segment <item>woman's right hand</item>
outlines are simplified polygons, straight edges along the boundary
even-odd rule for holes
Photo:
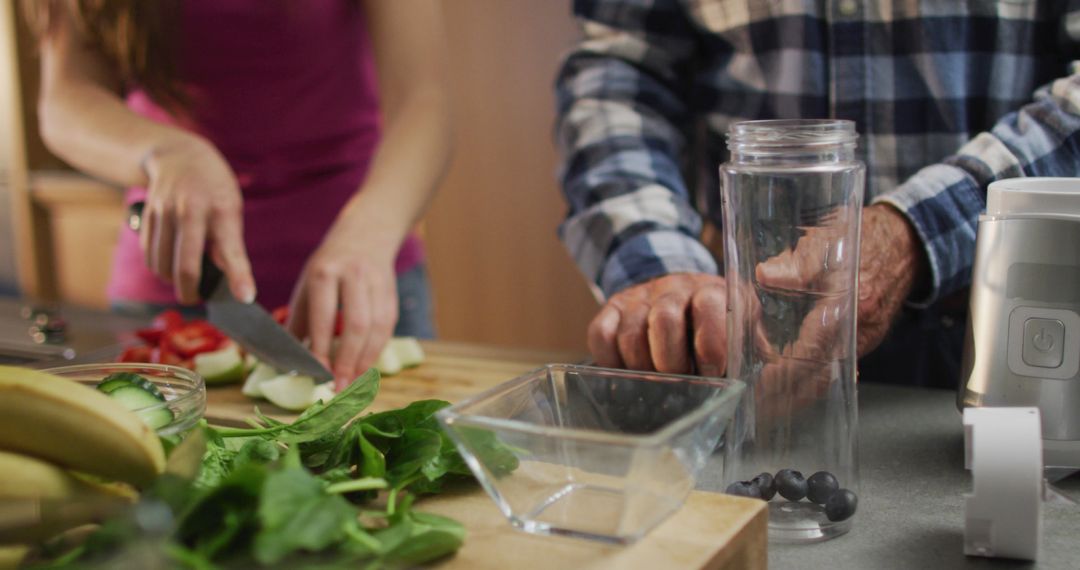
[[[149,180],[140,235],[140,241],[148,267],[158,276],[174,285],[177,298],[183,305],[200,303],[198,292],[203,252],[210,246],[211,259],[223,272],[236,299],[246,302],[254,302],[256,290],[243,238],[242,199],[236,178],[221,154],[210,144],[200,139],[190,138],[172,142],[153,149],[144,160],[144,168]]]

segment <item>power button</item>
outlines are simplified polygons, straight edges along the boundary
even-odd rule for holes
[[[1045,368],[1057,368],[1062,364],[1065,332],[1063,322],[1055,319],[1037,318],[1027,318],[1024,323],[1022,358],[1025,364],[1036,367]]]

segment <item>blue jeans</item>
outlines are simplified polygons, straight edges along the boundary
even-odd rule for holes
[[[394,336],[413,336],[424,339],[436,338],[432,310],[433,301],[425,265],[421,263],[409,270],[397,276],[397,290],[399,309],[399,318],[394,330]],[[202,307],[174,306],[134,301],[117,301],[112,302],[112,310],[117,313],[140,318],[149,318],[167,309],[177,309],[186,318],[205,318],[205,311]]]

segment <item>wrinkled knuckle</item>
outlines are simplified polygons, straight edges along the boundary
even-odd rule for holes
[[[657,329],[667,331],[677,328],[682,322],[684,313],[675,306],[668,304],[660,306],[656,307],[650,312],[648,324],[651,329]]]

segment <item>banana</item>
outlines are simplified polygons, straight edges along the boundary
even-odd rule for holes
[[[88,386],[39,371],[0,365],[0,449],[37,457],[58,465],[91,474],[139,485],[146,485],[164,470],[165,462],[164,452],[156,435],[137,415],[129,411],[119,402]]]
[[[26,545],[11,545],[9,546],[0,546],[0,570],[14,570],[18,568],[26,555],[29,551],[30,547]]]
[[[118,494],[114,487],[83,480],[53,465],[32,457],[0,451],[0,545],[34,542],[52,537],[70,528],[101,520],[124,505],[132,503],[133,497]]]

